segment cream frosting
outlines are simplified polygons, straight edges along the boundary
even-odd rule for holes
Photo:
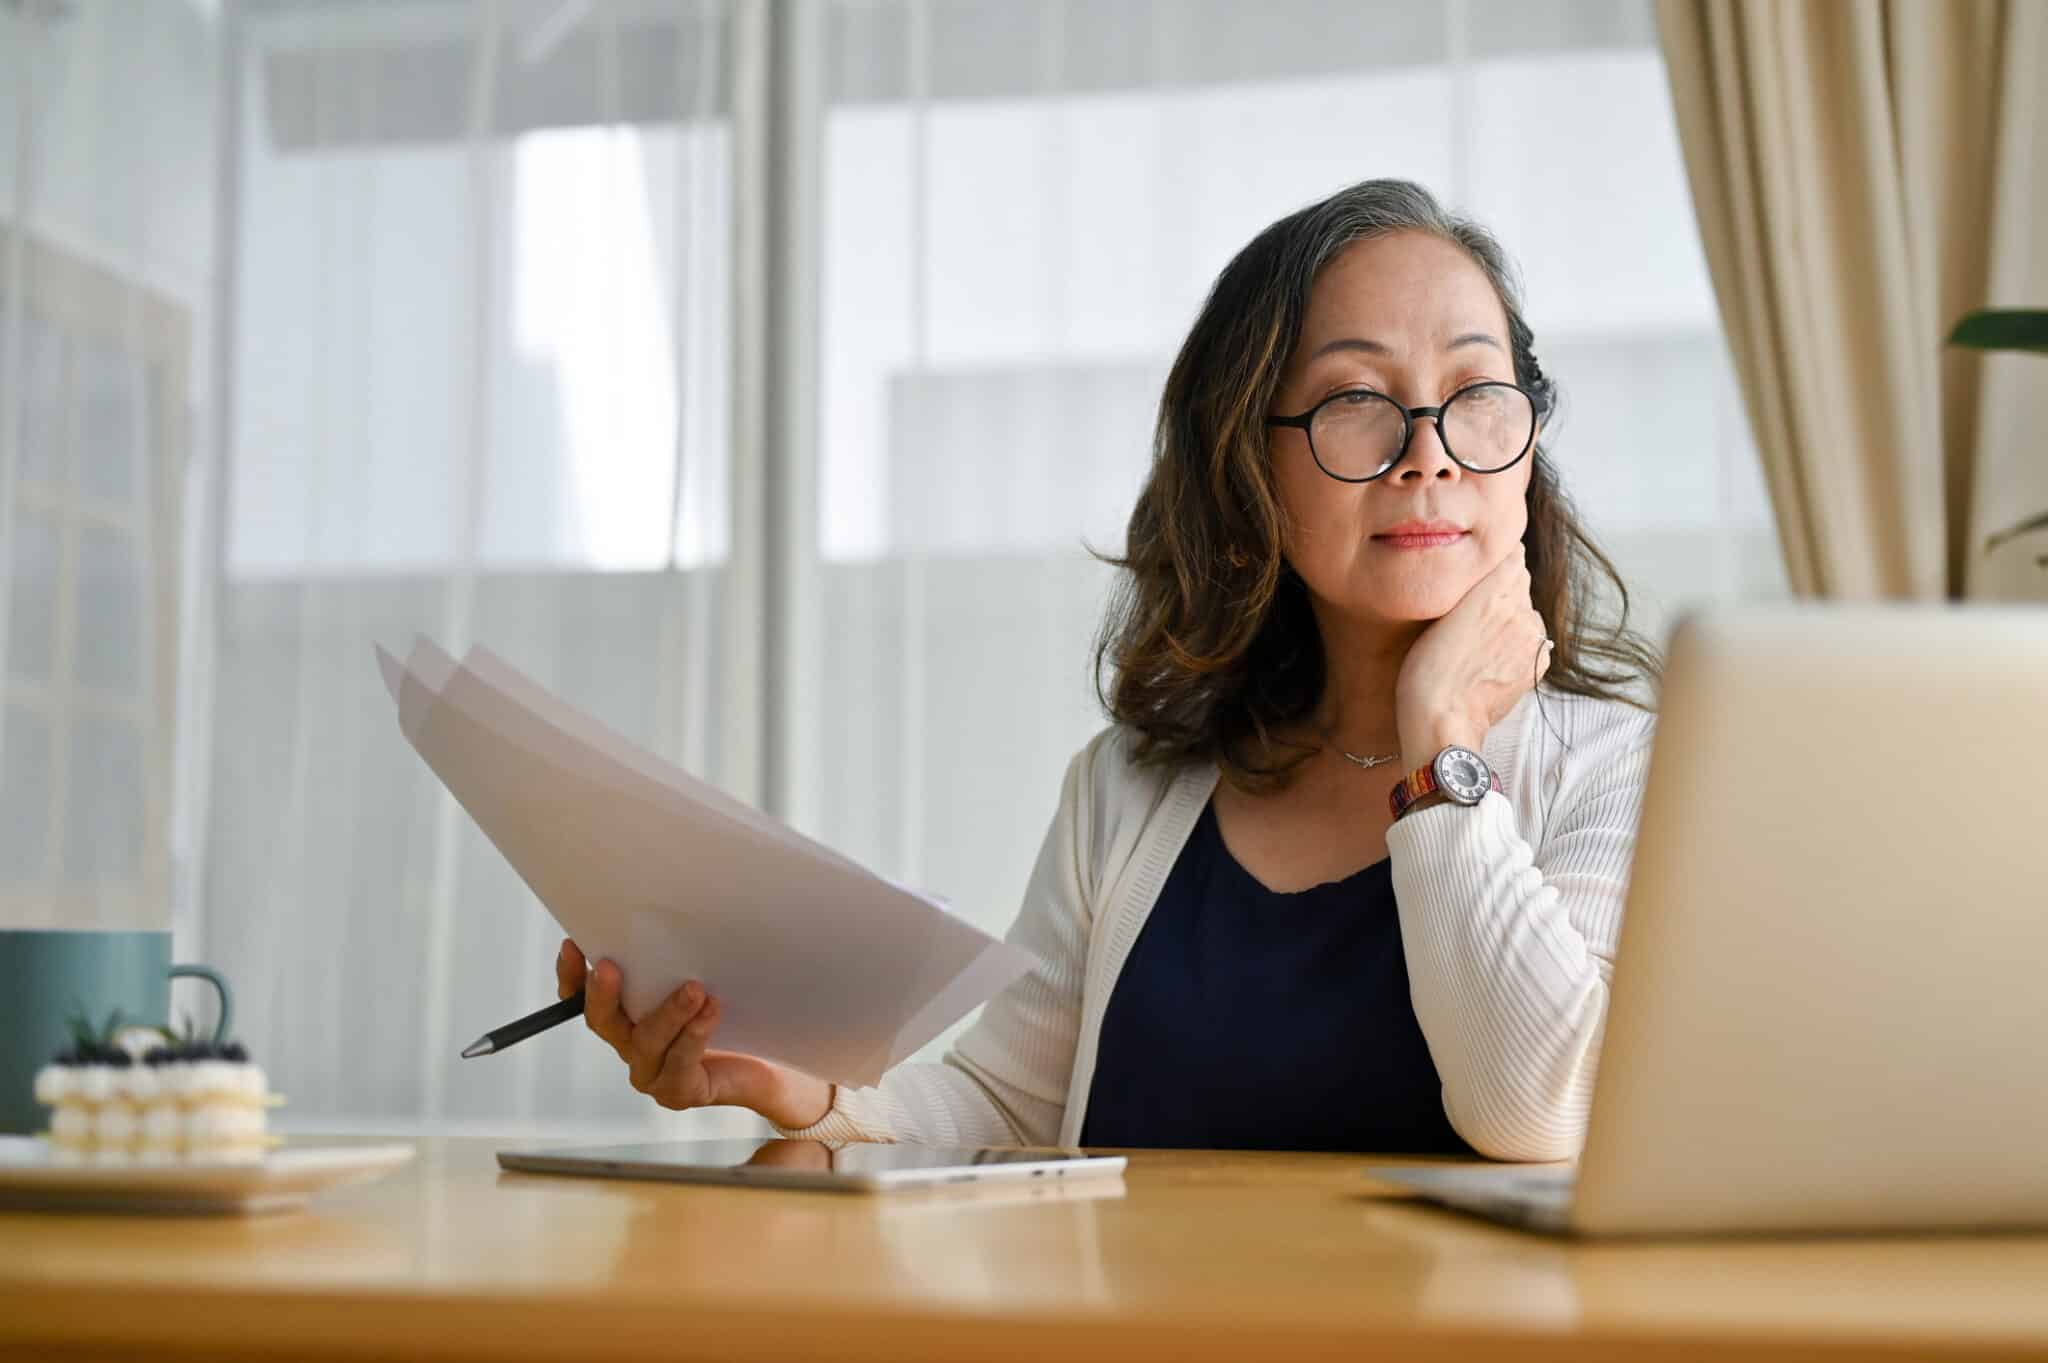
[[[48,1137],[59,1151],[118,1160],[131,1156],[161,1162],[172,1157],[200,1158],[261,1152],[269,1147],[267,1107],[279,1100],[268,1093],[265,1072],[254,1063],[207,1060],[168,1062],[152,1066],[48,1065],[36,1074],[36,1101],[53,1109]]]

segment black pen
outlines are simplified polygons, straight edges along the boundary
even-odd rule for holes
[[[495,1053],[557,1025],[581,1016],[584,1010],[584,991],[579,989],[576,993],[554,1004],[488,1032],[461,1052],[462,1058],[472,1058]]]

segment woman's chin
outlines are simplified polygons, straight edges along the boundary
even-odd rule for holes
[[[1448,614],[1462,597],[1461,592],[1425,588],[1395,593],[1379,592],[1350,604],[1347,612],[1359,617],[1388,623],[1415,623],[1432,622]]]
[[[1309,582],[1311,594],[1319,603],[1319,610],[1355,621],[1380,626],[1432,622],[1450,613],[1474,583],[1463,574],[1419,573],[1391,577],[1383,571],[1376,573],[1348,573],[1329,585],[1340,590],[1318,591],[1314,581]]]

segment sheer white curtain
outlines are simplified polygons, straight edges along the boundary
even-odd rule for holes
[[[1638,596],[1639,620],[1654,638],[1688,599],[1783,593],[1782,567],[1695,230],[1648,0],[1470,0],[1446,5],[1320,0],[1004,4],[991,0],[844,0],[823,21],[828,85],[817,132],[823,166],[815,516],[807,570],[819,603],[792,674],[788,787],[797,819],[889,874],[932,889],[993,930],[1013,916],[1068,757],[1101,723],[1088,687],[1088,649],[1108,578],[1082,546],[1119,550],[1167,364],[1216,272],[1261,226],[1346,183],[1373,176],[1412,177],[1493,227],[1523,267],[1539,355],[1564,388],[1564,417],[1550,433],[1564,479]]]
[[[177,592],[187,467],[205,387],[204,350],[212,240],[205,186],[211,182],[215,46],[209,21],[190,4],[29,3],[0,6],[0,928],[168,930],[172,917],[172,783],[178,635]]]
[[[491,1062],[451,1059],[477,1033],[550,1000],[555,933],[529,893],[398,736],[370,654],[372,640],[404,646],[417,630],[456,650],[480,641],[629,736],[701,773],[745,787],[732,736],[759,723],[750,697],[726,686],[730,474],[731,26],[725,4],[475,2],[418,6],[246,4],[234,11],[234,164],[221,266],[234,282],[227,346],[232,404],[210,651],[201,889],[192,949],[239,984],[245,1028],[301,1124],[597,1125],[613,1133],[675,1124],[626,1085],[616,1061],[577,1029],[561,1029]]]

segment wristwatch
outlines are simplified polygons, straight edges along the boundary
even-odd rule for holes
[[[1445,800],[1467,806],[1477,805],[1489,789],[1502,790],[1499,780],[1479,753],[1452,744],[1439,752],[1430,764],[1418,768],[1393,786],[1388,798],[1394,819],[1426,802],[1433,804]]]

